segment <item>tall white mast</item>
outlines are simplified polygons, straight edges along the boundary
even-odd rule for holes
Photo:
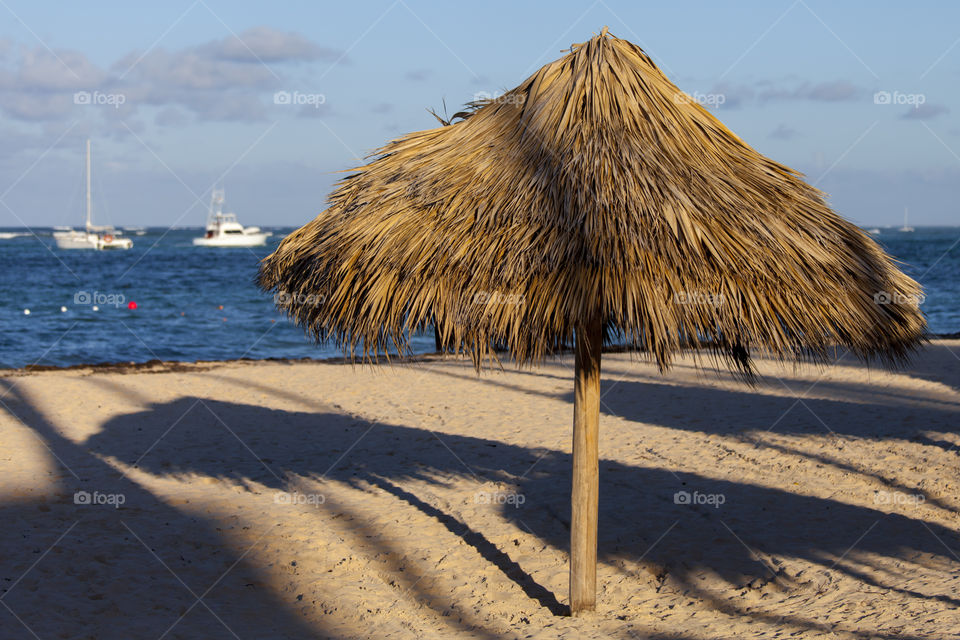
[[[86,141],[86,230],[89,231],[92,225],[91,222],[91,212],[92,208],[91,201],[91,147],[90,140],[89,137]]]

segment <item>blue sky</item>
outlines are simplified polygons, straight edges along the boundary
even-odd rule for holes
[[[152,4],[119,2],[59,3],[4,0],[0,5],[0,226],[77,224],[80,220],[81,154],[84,137],[94,138],[96,220],[105,224],[202,225],[210,189],[216,181],[226,186],[229,207],[250,225],[300,225],[318,214],[337,175],[395,135],[436,125],[427,108],[454,112],[463,102],[512,87],[574,43],[587,39],[603,27],[642,46],[678,86],[706,104],[727,125],[758,150],[801,171],[826,192],[838,212],[863,225],[898,224],[909,206],[912,224],[960,224],[960,106],[960,3],[767,0],[760,2],[490,2],[468,5],[410,0],[345,3],[311,2],[254,3],[195,0]],[[76,93],[86,91],[97,104],[76,104]],[[275,93],[286,92],[296,104],[275,104]]]

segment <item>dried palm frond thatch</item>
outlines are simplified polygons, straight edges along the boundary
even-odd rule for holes
[[[662,367],[681,347],[707,344],[735,356],[758,344],[781,354],[825,355],[829,346],[841,343],[861,357],[902,358],[924,329],[923,317],[909,304],[875,304],[875,295],[885,292],[897,300],[913,300],[920,291],[864,232],[838,216],[796,172],[759,154],[669,81],[638,46],[604,34],[578,46],[501,97],[471,106],[453,125],[410,134],[383,147],[373,160],[340,182],[323,214],[288,237],[262,265],[260,286],[288,293],[285,310],[318,337],[376,354],[394,345],[402,349],[410,332],[423,328],[435,313],[445,344],[461,344],[480,363],[494,341],[506,344],[517,361],[538,360],[562,341],[570,342],[578,320],[599,313],[606,328],[622,330],[628,341],[646,345]]]
[[[667,79],[641,49],[604,31],[499,97],[473,103],[443,126],[410,134],[386,144],[369,162],[341,181],[318,218],[288,236],[260,267],[259,286],[281,293],[280,306],[319,339],[332,339],[349,351],[375,356],[393,347],[403,351],[409,335],[435,319],[445,345],[460,345],[480,366],[495,344],[505,345],[518,363],[535,362],[576,337],[577,373],[574,463],[574,531],[595,521],[596,395],[601,340],[615,332],[643,348],[663,368],[681,348],[711,349],[748,372],[751,347],[763,347],[780,356],[825,359],[833,346],[843,346],[862,358],[896,362],[905,358],[920,340],[926,324],[914,303],[921,291],[867,235],[829,209],[822,194],[791,169],[759,154]],[[574,537],[573,565],[589,564],[589,530],[581,542]],[[570,601],[575,611],[593,607],[589,580]]]

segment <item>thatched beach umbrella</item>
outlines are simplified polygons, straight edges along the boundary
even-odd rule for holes
[[[741,373],[751,373],[751,348],[783,357],[824,360],[839,346],[862,358],[897,363],[920,342],[925,322],[914,303],[921,291],[867,235],[832,211],[819,193],[792,170],[757,153],[667,79],[641,49],[604,31],[501,96],[472,106],[455,124],[409,134],[386,145],[366,164],[341,181],[318,218],[288,236],[262,264],[259,284],[281,294],[280,306],[319,340],[332,339],[352,355],[377,356],[392,347],[404,352],[410,336],[435,318],[444,342],[470,354],[478,367],[496,357],[492,345],[504,345],[518,364],[534,363],[575,342],[575,372],[570,605],[572,614],[594,609],[598,494],[598,429],[601,346],[619,335],[665,368],[682,348],[717,355]]]

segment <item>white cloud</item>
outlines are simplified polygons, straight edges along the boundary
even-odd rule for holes
[[[839,80],[835,81],[815,82],[805,81],[791,77],[780,80],[762,80],[747,84],[720,83],[713,86],[707,93],[715,95],[723,95],[726,99],[719,107],[723,109],[737,109],[752,103],[762,104],[773,101],[798,101],[843,102],[859,100],[870,94],[867,90],[851,82]]]
[[[794,87],[786,88],[771,88],[760,92],[758,97],[761,102],[772,100],[805,100],[829,102],[854,101],[869,93],[866,90],[850,82],[844,81],[819,82],[821,83],[802,82]]]
[[[17,86],[22,89],[39,90],[54,90],[73,91],[99,85],[104,79],[104,74],[80,52],[60,50],[62,51],[51,52],[44,48],[30,49],[23,48],[20,53],[19,66],[16,78]]]
[[[904,114],[900,116],[903,119],[912,119],[927,120],[932,119],[950,112],[949,108],[943,105],[933,104],[928,104],[924,103],[917,106],[909,108]]]
[[[205,53],[219,59],[237,62],[296,62],[320,60],[336,60],[341,56],[338,51],[322,47],[293,32],[284,32],[265,26],[249,29],[235,36],[232,35],[219,41],[207,44],[200,48]]]
[[[268,68],[258,63],[252,64],[243,63],[211,57],[198,49],[190,49],[173,52],[157,49],[144,56],[137,62],[133,53],[113,68],[133,65],[131,71],[125,76],[124,81],[150,90],[148,95],[161,96],[165,92],[181,90],[217,90],[234,88],[256,88],[267,90],[275,85],[277,79]]]
[[[62,119],[75,109],[72,94],[0,90],[0,110],[12,118],[25,121],[45,121]]]
[[[256,27],[240,34],[177,50],[158,48],[145,52],[130,52],[105,69],[100,69],[83,54],[75,51],[49,51],[41,47],[30,49],[22,46],[15,55],[3,55],[10,47],[0,41],[0,111],[12,119],[33,122],[66,122],[68,118],[92,115],[109,129],[116,130],[116,120],[134,117],[144,107],[160,109],[153,122],[161,126],[183,123],[185,118],[198,120],[253,121],[265,118],[268,95],[284,84],[292,84],[291,64],[337,58],[340,53],[323,47],[294,32],[283,32],[267,27]],[[73,96],[77,91],[108,96],[109,102],[78,104]]]
[[[798,134],[797,130],[784,123],[780,123],[769,135],[770,138],[784,140],[795,138]]]
[[[417,70],[412,70],[405,73],[404,78],[409,81],[414,82],[422,82],[428,79],[432,75],[432,71],[428,69],[415,69]]]
[[[34,48],[20,47],[14,56],[11,52],[13,48],[8,44],[5,48],[8,55],[0,57],[0,111],[14,119],[32,122],[63,119],[75,108],[73,93],[104,82],[105,75],[81,53],[67,50],[51,51],[41,47]]]

